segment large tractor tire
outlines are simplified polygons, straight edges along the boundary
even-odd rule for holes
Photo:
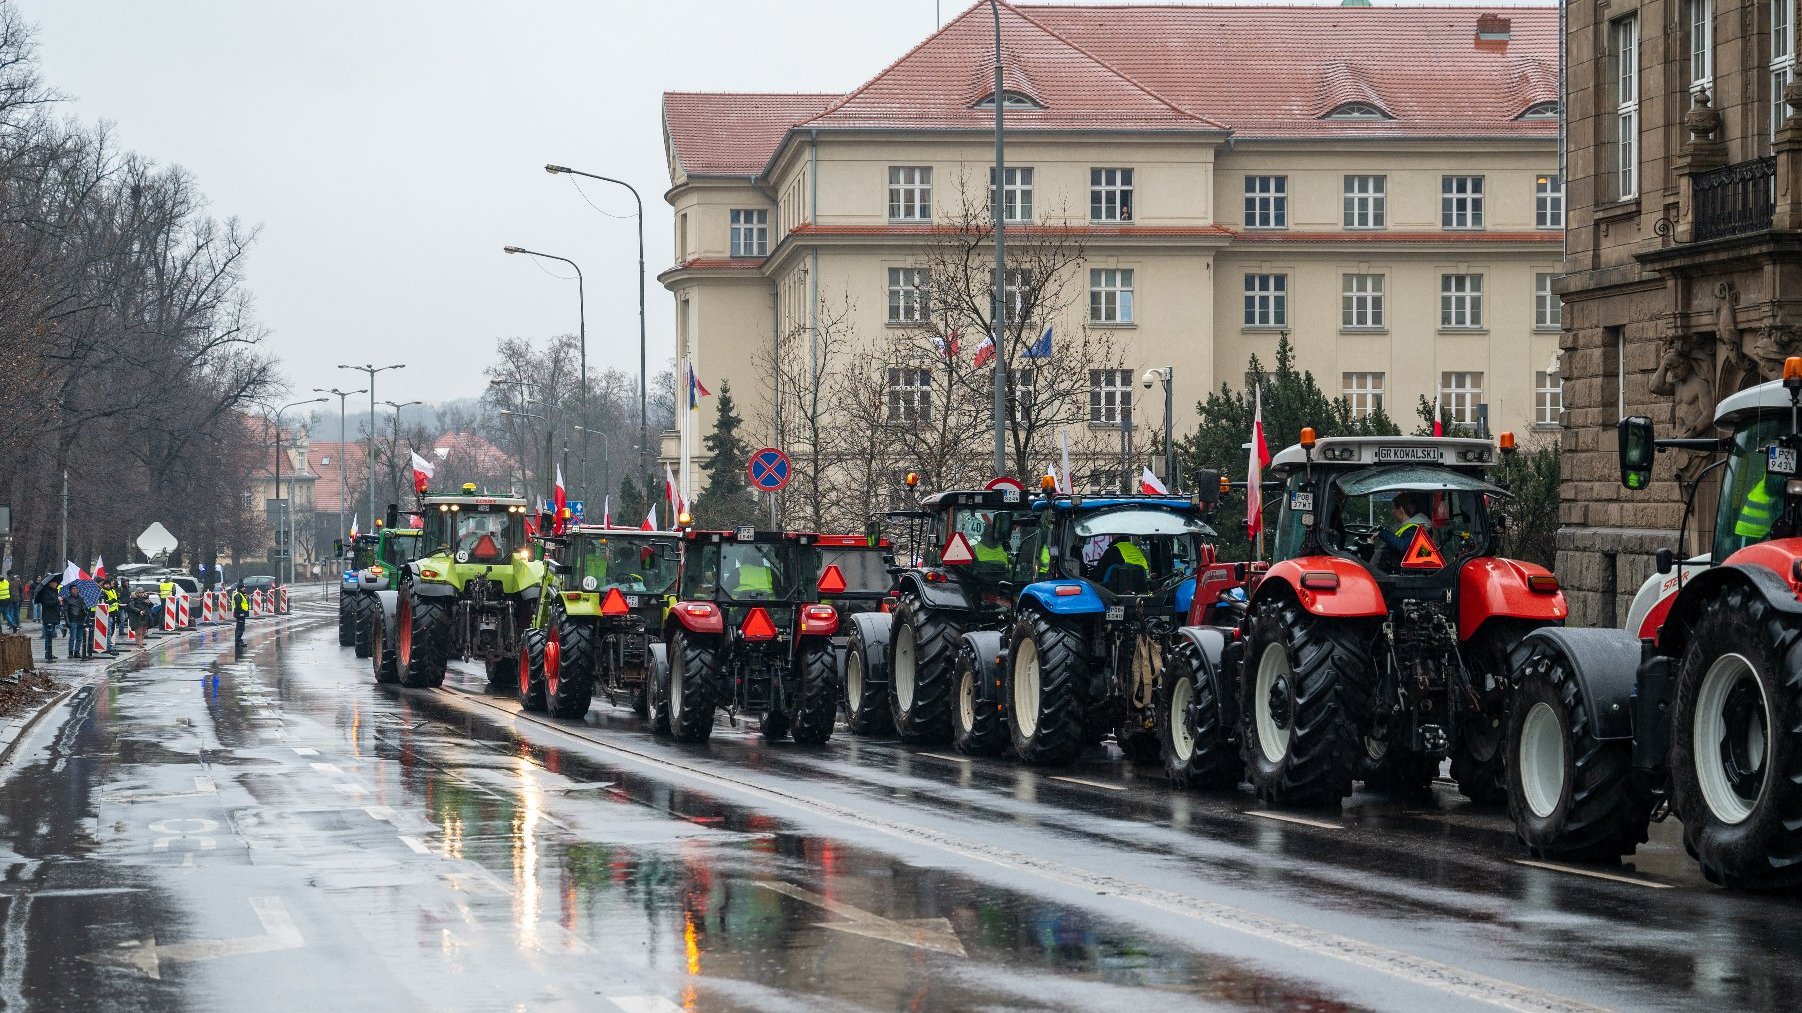
[[[505,693],[512,693],[517,675],[518,658],[502,656],[485,662],[485,674],[487,686],[490,690]]]
[[[1240,679],[1241,751],[1250,783],[1261,801],[1273,805],[1333,804],[1351,793],[1353,777],[1364,751],[1362,727],[1370,709],[1375,670],[1370,644],[1374,628],[1368,622],[1320,618],[1308,613],[1293,599],[1273,598],[1257,604],[1251,616],[1244,676]]]
[[[829,640],[816,638],[803,642],[797,661],[800,667],[800,694],[792,703],[792,725],[790,732],[795,742],[804,745],[819,745],[828,741],[834,729],[838,707],[836,651]]]
[[[998,703],[982,701],[980,691],[981,681],[990,677],[991,666],[977,656],[976,648],[968,639],[960,643],[956,660],[954,688],[955,701],[952,712],[953,746],[963,754],[977,756],[999,756],[1009,745],[1009,731],[1004,715],[1005,707]]]
[[[356,627],[354,608],[355,596],[339,593],[338,624],[339,644],[342,647],[355,645]]]
[[[371,659],[373,672],[376,683],[385,685],[399,683],[400,679],[397,651],[391,646],[383,610],[378,606],[372,618]]]
[[[678,627],[669,646],[670,670],[666,708],[671,732],[679,742],[704,742],[709,738],[714,726],[715,705],[714,688],[722,658],[722,646],[718,637],[693,633]]]
[[[1161,759],[1172,787],[1208,790],[1232,790],[1243,780],[1244,763],[1221,718],[1218,674],[1190,648],[1171,651],[1158,690],[1156,705]]]
[[[1506,747],[1509,694],[1516,653],[1527,635],[1540,625],[1528,622],[1492,620],[1481,629],[1465,654],[1477,696],[1478,708],[1464,715],[1452,751],[1451,774],[1461,793],[1471,801],[1484,804],[1501,804],[1507,801]]]
[[[1684,843],[1711,882],[1739,889],[1771,890],[1802,886],[1802,739],[1794,732],[1802,709],[1802,619],[1777,611],[1757,588],[1741,583],[1724,589],[1717,599],[1703,606],[1678,666],[1671,753],[1672,808],[1683,823]]]
[[[1027,612],[1014,626],[1007,690],[1010,737],[1017,757],[1035,765],[1065,764],[1075,759],[1084,746],[1082,689],[1091,677],[1082,631],[1037,612]]]
[[[592,622],[573,620],[559,612],[554,612],[549,634],[558,638],[557,666],[554,673],[547,664],[546,680],[547,707],[552,717],[569,720],[582,720],[591,706],[595,684],[596,642],[597,632]]]
[[[893,713],[888,700],[886,687],[880,682],[879,673],[883,673],[890,644],[890,616],[880,613],[852,615],[847,639],[844,684],[844,707],[848,732],[861,736],[883,736],[894,732]]]
[[[656,736],[670,736],[670,712],[666,703],[670,670],[667,644],[654,643],[649,646],[649,655],[643,689],[652,733]]]
[[[523,710],[533,713],[546,711],[547,703],[546,657],[549,641],[546,631],[541,629],[531,629],[522,634],[516,668],[518,698]]]
[[[354,598],[351,605],[353,629],[353,648],[355,657],[362,659],[371,658],[376,621],[381,611],[380,602],[374,594],[361,593]]]
[[[409,688],[436,688],[442,685],[448,661],[452,636],[450,599],[427,597],[403,592],[397,602],[397,660],[403,685]]]
[[[1516,688],[1510,692],[1505,748],[1508,809],[1518,837],[1533,856],[1552,859],[1614,861],[1647,840],[1653,798],[1644,776],[1633,768],[1630,739],[1598,740],[1581,683],[1566,653],[1546,640],[1527,641],[1517,659]]]
[[[915,595],[903,591],[891,625],[889,698],[895,730],[902,741],[911,744],[940,744],[951,738],[951,686],[956,646],[963,631],[946,611],[924,607]]]

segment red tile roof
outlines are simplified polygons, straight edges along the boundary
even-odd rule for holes
[[[764,168],[790,127],[819,113],[841,97],[835,94],[723,93],[668,92],[663,99],[665,131],[680,169],[688,175],[713,176],[757,176]]]
[[[318,477],[313,488],[315,508],[325,512],[337,512],[345,496],[345,490],[340,480],[340,463],[353,489],[362,482],[368,470],[367,443],[363,441],[349,442],[313,442],[308,449],[308,466]]]

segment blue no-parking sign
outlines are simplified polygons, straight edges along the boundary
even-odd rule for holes
[[[752,455],[747,470],[751,484],[760,491],[773,492],[780,490],[789,482],[792,470],[790,458],[782,451],[772,448],[764,448]]]

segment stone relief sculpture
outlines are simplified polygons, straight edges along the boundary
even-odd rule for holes
[[[1672,333],[1662,343],[1660,361],[1649,383],[1649,392],[1672,399],[1672,434],[1680,439],[1711,436],[1714,407],[1716,400],[1712,378],[1716,370],[1715,353],[1716,343],[1710,336]],[[1693,482],[1707,462],[1706,456],[1679,450],[1676,454],[1676,471],[1680,481]]]
[[[1742,333],[1737,320],[1736,307],[1740,300],[1740,295],[1730,282],[1722,281],[1715,286],[1715,294],[1718,301],[1716,336],[1716,361],[1714,394],[1717,398],[1743,389],[1758,381],[1757,364],[1750,351],[1748,335]],[[1712,400],[1709,409],[1713,408]]]
[[[1782,324],[1774,324],[1761,329],[1757,340],[1752,349],[1752,355],[1756,359],[1762,379],[1771,380],[1781,379],[1784,362],[1788,357],[1802,355],[1802,335],[1796,328]]]

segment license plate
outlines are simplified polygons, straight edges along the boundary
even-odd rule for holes
[[[629,595],[624,598],[629,608],[638,608],[640,605],[640,598],[635,595]]]
[[[1773,445],[1767,449],[1767,472],[1783,475],[1794,475],[1797,471],[1797,454],[1796,449]]]
[[[1379,462],[1404,462],[1437,463],[1441,461],[1442,456],[1440,448],[1436,446],[1414,447],[1394,446],[1385,446],[1376,448],[1375,460]]]
[[[1124,621],[1125,611],[1124,606],[1116,606],[1111,606],[1107,608],[1105,617],[1107,621]]]
[[[1310,492],[1298,492],[1291,492],[1289,506],[1292,511],[1303,512],[1311,512],[1314,508],[1314,495]]]

